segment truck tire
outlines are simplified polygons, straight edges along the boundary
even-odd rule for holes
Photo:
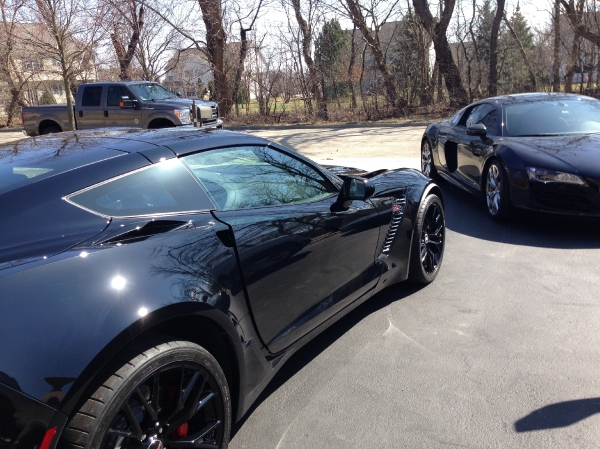
[[[40,134],[43,135],[44,135],[55,133],[59,133],[63,131],[57,126],[48,126],[42,130]]]

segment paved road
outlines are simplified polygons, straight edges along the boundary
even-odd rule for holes
[[[420,164],[419,154],[421,139],[425,126],[412,126],[382,125],[369,127],[351,126],[303,128],[273,128],[262,130],[250,130],[253,134],[272,139],[285,145],[293,147],[303,154],[322,164],[352,166],[369,169],[408,167],[419,168]]]
[[[442,269],[435,283],[420,289],[405,285],[389,288],[367,302],[301,350],[283,368],[238,429],[230,448],[313,448],[596,448],[600,437],[600,226],[596,223],[519,214],[511,224],[497,224],[487,218],[481,201],[443,182],[447,212],[447,247]],[[342,163],[370,168],[401,165],[419,166],[419,142],[423,127],[260,131],[255,133],[291,145],[324,163]]]
[[[509,224],[496,224],[486,217],[482,202],[443,182],[447,215],[447,245],[442,269],[434,284],[420,289],[403,284],[383,291],[316,338],[287,362],[237,430],[230,445],[231,449],[368,448],[594,448],[600,440],[600,227],[599,223],[522,214]],[[353,161],[366,168],[389,166],[394,162],[418,166],[420,127],[390,127],[366,128],[335,128],[253,131],[258,134],[292,145],[325,163]]]

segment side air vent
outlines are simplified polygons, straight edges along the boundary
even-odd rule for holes
[[[406,198],[407,197],[403,196],[394,200],[392,207],[392,217],[389,229],[383,244],[382,253],[388,253],[393,243],[399,228],[402,222],[406,206]]]

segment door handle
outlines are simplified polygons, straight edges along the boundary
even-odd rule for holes
[[[80,110],[79,113],[79,117],[83,117],[83,111]]]
[[[104,113],[104,117],[108,117],[109,115],[108,116],[108,111],[105,110]]]

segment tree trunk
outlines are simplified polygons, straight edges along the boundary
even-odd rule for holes
[[[570,63],[568,67],[567,71],[565,75],[565,92],[569,93],[573,93],[573,85],[572,87],[574,73],[577,66],[577,60],[578,46],[579,36],[575,33],[572,44],[570,59]]]
[[[356,50],[355,35],[356,27],[354,27],[351,37],[351,44],[350,59],[348,71],[348,86],[350,91],[351,99],[351,108],[356,110],[357,104],[356,97],[354,89],[353,76],[354,63],[355,63]]]
[[[382,76],[386,93],[387,99],[396,113],[400,113],[402,109],[406,107],[407,103],[405,99],[397,93],[394,77],[388,69],[385,57],[380,44],[378,33],[373,34],[367,25],[361,10],[356,0],[346,0],[346,1],[354,26],[360,30],[366,43],[369,47],[379,70]]]
[[[505,0],[497,0],[497,9],[492,24],[490,40],[490,62],[489,73],[488,92],[488,96],[492,97],[497,95],[498,74],[497,67],[498,54],[497,52],[499,28],[504,14],[504,8]]]
[[[455,0],[443,0],[444,8],[439,22],[435,22],[429,8],[428,4],[426,0],[413,0],[413,4],[415,11],[419,17],[423,26],[431,36],[433,42],[436,55],[436,60],[440,73],[443,75],[450,98],[450,106],[454,108],[459,108],[467,104],[468,100],[467,93],[462,85],[460,73],[453,59],[449,43],[446,36],[446,32],[452,15],[455,4]]]
[[[555,9],[553,21],[554,25],[554,34],[553,57],[553,92],[560,92],[560,41],[561,37],[560,30],[560,0],[555,0]]]
[[[132,6],[133,21],[131,23],[132,29],[132,35],[129,42],[127,50],[125,50],[118,32],[118,27],[115,23],[114,31],[110,36],[117,55],[120,69],[120,73],[119,76],[121,80],[126,80],[130,79],[130,67],[140,38],[140,34],[144,23],[144,9],[141,5],[138,13],[135,3]]]
[[[206,30],[206,36],[207,50],[213,71],[215,91],[214,95],[221,111],[221,115],[225,116],[229,114],[232,104],[232,100],[228,86],[225,68],[225,60],[226,34],[223,25],[223,16],[220,0],[198,0]]]
[[[534,69],[529,59],[523,46],[518,37],[505,15],[504,20],[511,34],[515,40],[522,57],[527,67],[532,88],[533,92],[537,91],[537,82]]]
[[[311,54],[312,38],[312,31],[305,19],[302,16],[300,6],[300,0],[292,0],[293,9],[302,34],[302,53],[309,72],[310,83],[313,96],[317,103],[318,117],[324,120],[327,120],[327,105],[323,98],[323,93],[319,81],[317,66],[313,59]]]

